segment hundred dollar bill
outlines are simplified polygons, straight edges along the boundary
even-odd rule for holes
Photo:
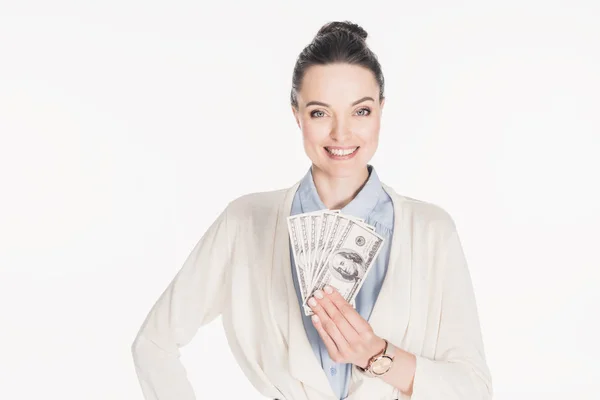
[[[312,277],[308,273],[306,266],[306,262],[305,253],[300,236],[301,235],[300,216],[294,216],[287,219],[288,228],[296,272],[297,275],[303,301],[305,301],[307,296],[310,283],[312,281]]]
[[[302,294],[307,294],[312,284],[312,280],[314,276],[314,264],[312,261],[316,252],[316,244],[312,245],[313,236],[316,236],[316,232],[313,234],[312,224],[316,225],[317,221],[321,219],[323,211],[317,211],[315,212],[299,214],[287,217],[288,223],[288,227],[290,238],[290,242],[297,252],[294,256],[295,263],[297,268],[297,273]],[[300,273],[303,275],[301,280]]]
[[[301,231],[300,232],[300,237],[301,245],[304,251],[304,265],[305,271],[308,276],[311,276],[310,266],[309,262],[310,262],[309,237],[308,218],[309,220],[308,214],[299,214],[298,219]]]
[[[300,226],[300,237],[301,245],[304,249],[306,273],[312,277],[314,272],[312,260],[317,247],[313,243],[313,238],[316,234],[314,226],[316,224],[316,220],[321,217],[322,211],[317,211],[313,212],[299,214],[293,217],[298,218]]]
[[[332,222],[338,213],[325,210],[321,215],[319,226],[318,234],[318,238],[316,244],[316,249],[312,262],[313,277],[316,275],[317,267],[323,253],[328,233],[332,225]],[[312,278],[309,284],[312,288]]]
[[[306,214],[299,214],[298,220],[300,224],[301,232],[300,241],[301,239],[301,244],[304,250],[305,266],[308,270],[308,262],[310,258],[308,240],[308,235],[309,233],[307,221],[308,217]]]
[[[310,297],[314,291],[321,289],[326,285],[334,287],[349,303],[353,304],[355,296],[364,282],[365,278],[379,253],[382,247],[383,237],[351,219],[344,225],[339,237],[320,268],[317,276],[314,280],[314,284],[307,296]],[[304,300],[303,307],[306,315],[312,315],[312,311]]]
[[[314,249],[311,255],[311,268],[313,268],[315,264],[315,259],[317,258],[319,251],[319,239],[321,235],[321,231],[324,220],[324,214],[322,211],[315,220],[314,235],[312,240],[314,240]]]
[[[314,265],[313,260],[316,252],[317,226],[317,221],[321,218],[322,212],[311,214],[309,216],[309,262],[308,269],[310,273],[312,277],[314,273]]]
[[[333,219],[325,241],[323,250],[319,262],[315,268],[315,272],[311,278],[310,285],[307,289],[307,298],[317,289],[314,289],[317,284],[317,278],[321,271],[324,267],[329,256],[332,252],[336,244],[340,239],[343,233],[344,229],[348,224],[350,220],[346,215],[338,214]],[[304,303],[305,311],[309,309],[307,305]]]
[[[336,214],[330,222],[321,254],[318,262],[315,267],[315,273],[312,278],[309,289],[308,288],[307,293],[313,287],[315,283],[315,279],[319,272],[323,263],[327,258],[336,241],[336,234],[338,237],[342,227],[348,220],[341,214]]]

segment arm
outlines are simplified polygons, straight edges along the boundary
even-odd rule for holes
[[[474,292],[467,264],[458,235],[455,228],[448,240],[442,260],[444,276],[441,315],[437,345],[434,360],[414,355],[400,349],[396,349],[394,366],[382,379],[394,386],[407,395],[412,395],[412,400],[457,399],[492,399],[492,381],[486,362]]]
[[[210,322],[220,314],[228,294],[228,267],[231,254],[227,222],[227,209],[225,209],[212,224],[197,243],[174,278],[153,306],[141,327],[131,347],[135,368],[145,400],[195,400],[195,395],[185,369],[181,362],[179,349],[190,342],[200,327]]]
[[[379,378],[415,400],[487,400],[492,398],[492,387],[490,374],[486,363],[473,289],[465,258],[456,229],[453,229],[446,243],[441,259],[443,274],[441,314],[436,351],[433,360],[412,354],[396,347],[393,366],[388,372]],[[385,345],[384,341],[374,333],[371,327],[337,291],[326,286],[323,291],[316,291],[314,296],[308,302],[315,314],[312,318],[313,324],[323,340],[332,359],[337,362],[351,363],[365,368],[370,358],[381,352]]]

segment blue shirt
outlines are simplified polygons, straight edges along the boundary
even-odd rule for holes
[[[373,167],[368,165],[369,176],[367,182],[351,202],[339,211],[343,214],[350,215],[364,219],[367,224],[374,226],[376,232],[384,238],[384,244],[356,297],[356,308],[358,312],[364,319],[368,320],[378,295],[387,270],[393,227],[394,216],[392,200],[382,187],[379,179]],[[340,399],[347,397],[350,374],[352,364],[336,363],[331,359],[323,342],[308,316],[301,310],[304,328],[315,355],[320,362],[336,396]],[[291,215],[306,213],[326,209],[316,190],[312,174],[312,167],[301,181],[292,203]],[[294,284],[300,307],[302,303],[302,297],[299,285],[292,251],[290,245],[290,254]]]

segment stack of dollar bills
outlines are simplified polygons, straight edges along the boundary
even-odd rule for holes
[[[373,226],[366,224],[362,219],[343,214],[337,210],[321,210],[316,212],[293,215],[287,218],[290,241],[303,302],[303,308],[305,315],[313,315],[312,311],[306,302],[316,290],[322,289],[326,285],[332,286],[351,304],[355,307],[355,298],[380,251],[384,241],[383,237],[376,233]]]

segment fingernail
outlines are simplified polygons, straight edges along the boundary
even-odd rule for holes
[[[323,299],[324,296],[322,291],[321,290],[317,290],[314,294],[315,297],[319,299]]]
[[[313,322],[316,323],[320,322],[319,321],[319,317],[316,315],[314,315],[311,317]]]
[[[317,304],[316,300],[312,297],[308,300],[308,304],[312,307],[316,306]]]
[[[333,289],[329,286],[327,285],[324,287],[324,291],[328,294],[329,294],[333,293]]]

